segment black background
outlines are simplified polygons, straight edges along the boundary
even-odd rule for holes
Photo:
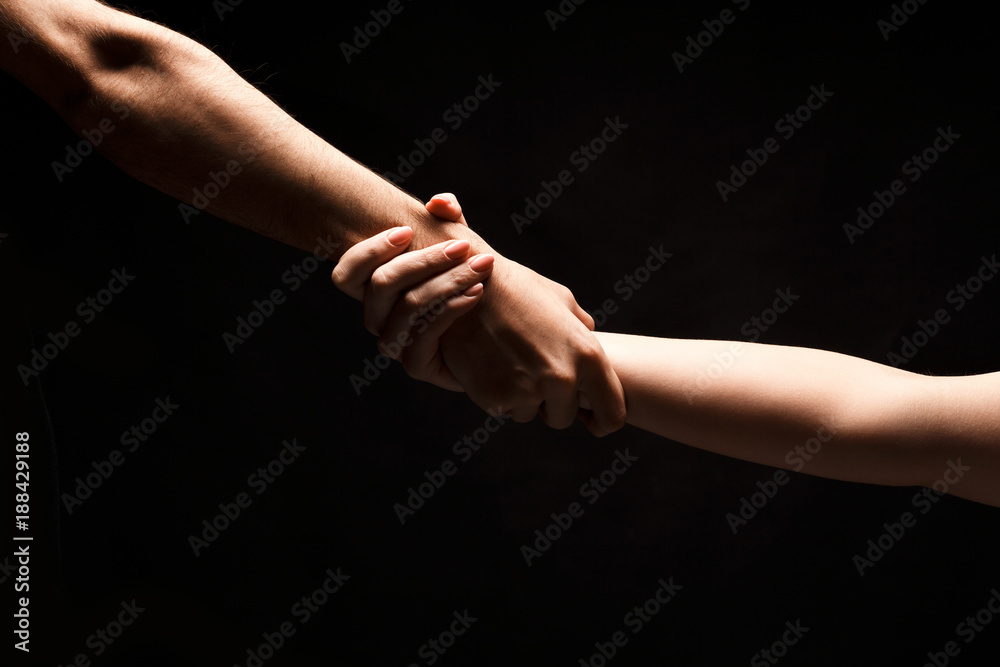
[[[27,429],[35,440],[32,663],[68,664],[81,652],[100,665],[246,665],[247,651],[292,617],[291,606],[339,566],[351,579],[266,665],[424,665],[419,649],[465,610],[478,619],[438,663],[577,665],[624,627],[623,616],[670,578],[684,588],[608,664],[745,665],[797,619],[810,629],[781,665],[921,665],[950,640],[962,647],[953,665],[990,665],[1000,643],[1000,627],[989,626],[966,645],[955,625],[983,607],[1000,581],[997,509],[946,496],[861,578],[851,559],[912,506],[915,489],[874,487],[797,475],[735,536],[725,520],[774,470],[696,450],[628,428],[599,441],[579,425],[553,432],[540,423],[504,425],[469,462],[459,462],[451,446],[486,421],[466,397],[415,383],[395,365],[357,396],[348,380],[375,353],[356,304],[328,281],[329,263],[293,293],[280,276],[307,255],[203,214],[186,226],[175,201],[133,180],[96,155],[58,183],[50,165],[79,140],[52,111],[10,77],[3,80],[4,184],[0,253],[4,274],[4,440]],[[544,14],[554,1],[535,5],[411,3],[348,64],[338,46],[386,4],[243,2],[221,18],[210,2],[145,2],[130,9],[203,42],[317,134],[381,173],[440,126],[449,136],[404,185],[421,200],[446,189],[459,194],[470,223],[500,252],[570,287],[588,310],[613,297],[621,308],[602,328],[654,336],[741,339],[741,327],[787,287],[801,297],[761,341],[830,349],[881,362],[940,307],[953,316],[906,367],[939,376],[1000,370],[1000,284],[990,283],[957,313],[945,296],[997,251],[996,27],[971,4],[928,3],[885,41],[876,23],[894,11],[888,2],[868,6],[711,2],[644,5],[587,1],[553,31]],[[15,371],[31,352],[27,320],[39,346],[123,266],[137,278],[27,389]],[[640,460],[529,568],[519,550],[625,448]],[[167,395],[181,408],[71,515],[58,501]],[[293,438],[307,450],[197,558],[187,541]],[[509,220],[600,131],[608,116],[629,127],[522,235]],[[853,245],[842,229],[932,141],[941,126],[962,137]],[[276,287],[290,298],[231,355],[221,337]],[[392,509],[448,458],[459,471],[403,526]],[[782,146],[726,203],[715,183],[771,136]],[[737,19],[680,74],[671,56],[726,7]],[[145,611],[102,656],[86,640],[133,597]],[[782,139],[773,126],[821,84],[834,94],[792,138]],[[455,131],[440,117],[490,73],[503,84]],[[674,256],[626,301],[613,286],[660,244]],[[55,458],[47,450],[39,387],[51,416]]]

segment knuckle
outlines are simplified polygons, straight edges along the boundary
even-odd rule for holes
[[[429,248],[418,255],[419,262],[422,269],[427,270],[435,269],[449,260],[444,253],[443,249],[448,243],[443,241],[437,248]]]
[[[545,381],[547,393],[560,392],[567,392],[575,389],[577,382],[577,373],[574,368],[560,365],[549,369],[546,375]]]
[[[531,412],[530,409],[515,409],[512,413],[512,420],[518,423],[530,423],[535,417],[538,412]]]
[[[572,425],[574,419],[563,414],[546,414],[545,423],[550,427],[557,430],[562,430],[567,428]]]
[[[569,304],[575,303],[575,298],[571,290],[567,287],[559,283],[555,283],[555,292],[558,297]]]
[[[520,372],[513,378],[509,395],[512,404],[522,405],[530,400],[538,391],[539,387],[535,379],[525,372]]]
[[[404,294],[401,300],[405,308],[412,311],[421,311],[424,305],[424,301],[418,290],[410,290]]]
[[[612,372],[610,362],[607,358],[604,350],[596,339],[587,330],[586,334],[589,339],[579,339],[575,347],[577,357],[575,366],[582,377],[590,378],[597,376],[607,376]]]
[[[425,314],[430,321],[432,321],[446,313],[453,304],[451,302],[451,296],[448,294],[428,294],[423,300],[423,307]]]
[[[373,273],[370,280],[371,289],[376,292],[381,292],[387,290],[391,285],[393,277],[388,269],[383,266],[379,266]]]
[[[331,278],[334,284],[339,288],[343,288],[348,281],[348,275],[342,264],[337,264],[333,269],[331,273]]]
[[[574,344],[580,355],[589,360],[601,360],[604,356],[604,350],[595,336],[588,330],[586,331],[579,331],[574,340]]]

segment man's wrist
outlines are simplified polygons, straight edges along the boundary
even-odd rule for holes
[[[420,205],[420,210],[414,212],[408,224],[413,228],[414,234],[408,250],[419,250],[447,240],[466,240],[471,244],[469,255],[488,253],[496,255],[495,251],[475,232],[467,226],[454,222],[442,221],[429,213]]]

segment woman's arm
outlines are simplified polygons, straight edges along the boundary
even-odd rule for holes
[[[1000,373],[962,377],[928,377],[833,352],[805,348],[720,341],[664,339],[598,332],[598,336],[626,392],[627,422],[679,442],[740,459],[836,479],[891,485],[931,485],[947,472],[957,482],[949,485],[949,493],[1000,507]],[[956,466],[969,467],[957,480]]]
[[[744,460],[835,479],[897,486],[916,485],[932,487],[937,480],[944,480],[951,494],[1000,507],[1000,373],[961,377],[928,377],[838,353],[806,348],[724,341],[664,339],[595,331],[625,391],[628,423],[685,444]],[[409,304],[395,290],[382,298],[365,297],[366,313],[384,339],[408,331],[419,344],[416,362],[428,359],[434,350],[433,336],[412,331],[405,323],[409,312],[436,296],[432,290],[406,292]],[[427,205],[428,210],[444,220],[461,221],[461,207],[452,195],[434,197]],[[364,266],[345,263],[340,267],[360,280],[390,258],[386,254]],[[465,277],[439,260],[425,264],[425,270]],[[402,282],[408,271],[404,268],[392,273],[403,291],[421,281]],[[359,250],[377,242],[378,238],[361,243]],[[581,396],[580,407],[587,407],[586,395]]]

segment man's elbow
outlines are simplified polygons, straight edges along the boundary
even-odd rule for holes
[[[173,33],[166,28],[132,16],[115,12],[116,16],[95,27],[80,39],[78,53],[73,61],[73,81],[50,100],[50,105],[72,125],[86,126],[94,120],[96,115],[106,113],[108,103],[127,100],[135,95],[141,95],[144,82],[150,72],[161,69]]]
[[[36,14],[10,17],[12,39],[10,52],[0,59],[0,67],[12,74],[39,96],[72,126],[85,126],[95,111],[95,102],[107,97],[111,88],[128,76],[128,71],[151,66],[155,61],[158,52],[169,38],[170,31],[155,24],[88,0],[54,3],[59,11],[41,11]]]

